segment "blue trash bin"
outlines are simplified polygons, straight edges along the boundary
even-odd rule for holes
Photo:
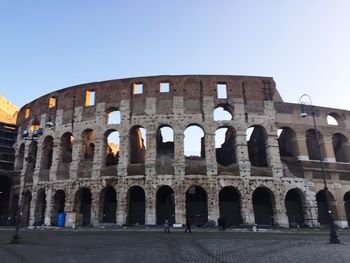
[[[58,218],[58,227],[64,227],[65,225],[66,213],[62,212],[64,213],[59,213]]]

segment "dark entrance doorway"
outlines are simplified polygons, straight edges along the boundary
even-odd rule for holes
[[[37,200],[35,208],[35,214],[34,225],[36,226],[40,226],[44,224],[45,215],[46,205],[46,197],[45,190],[43,189],[39,189],[37,193]]]
[[[347,192],[344,196],[344,203],[345,209],[348,225],[350,228],[350,192]]]
[[[206,224],[208,221],[208,215],[207,198],[207,194],[204,189],[198,186],[192,186],[187,190],[186,195],[186,216],[188,220],[190,220],[191,224],[193,224],[199,226]]]
[[[9,177],[5,176],[0,176],[0,225],[6,225],[8,220],[10,206],[9,208],[9,201],[11,185],[11,180]]]
[[[145,195],[144,191],[141,187],[137,186],[134,186],[129,189],[128,196],[129,205],[128,220],[127,219],[128,224],[144,225],[145,223]]]
[[[52,213],[51,224],[53,225],[57,225],[58,223],[58,216],[59,214],[64,212],[65,204],[65,193],[63,190],[60,190],[56,191],[54,196]]]
[[[164,224],[165,220],[166,218],[170,224],[171,225],[175,223],[175,209],[174,192],[172,188],[168,186],[162,186],[158,189],[156,199],[156,224],[159,225]]]
[[[300,196],[302,194],[296,189],[292,189],[287,192],[287,194],[285,200],[285,205],[289,222],[289,227],[295,227],[300,226],[300,227],[304,226],[304,214],[302,206],[302,200]]]
[[[329,225],[329,217],[327,209],[326,200],[326,196],[324,190],[320,190],[316,195],[316,197],[318,212],[318,221],[320,224],[321,225]],[[333,195],[329,192],[328,193],[330,204],[330,208],[334,220],[337,220],[338,217]]]
[[[22,222],[20,223],[24,226],[28,226],[29,225],[30,213],[30,208],[32,199],[32,195],[31,192],[27,191],[26,191],[24,195],[24,200],[23,213],[21,218]]]
[[[116,223],[116,209],[117,205],[116,198],[116,192],[113,187],[107,186],[101,191],[102,209],[102,222],[105,223]]]
[[[87,188],[82,188],[78,190],[76,194],[76,211],[83,214],[83,220],[82,224],[83,226],[87,226],[90,225],[91,211],[91,193],[89,189]]]
[[[273,195],[268,188],[260,187],[253,192],[253,206],[255,221],[256,224],[263,225],[274,225],[273,210],[272,204],[272,200],[271,200]]]
[[[242,223],[241,216],[241,212],[240,195],[238,191],[233,187],[225,187],[220,191],[219,196],[219,205],[220,217],[224,219],[225,221],[226,227],[238,226]]]

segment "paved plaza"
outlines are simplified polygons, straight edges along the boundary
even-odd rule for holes
[[[214,230],[204,230],[194,229],[192,234],[183,232],[183,230],[175,230],[168,234],[162,233],[160,229],[128,229],[108,230],[86,229],[75,230],[67,229],[47,229],[21,230],[22,244],[9,244],[14,229],[0,229],[0,262],[8,263],[25,262],[63,262],[67,263],[74,262],[179,262],[281,262],[328,262],[350,262],[350,232],[346,230],[339,231],[339,236],[342,243],[338,245],[328,244],[329,232],[317,230],[303,231],[291,231],[271,230],[263,232],[255,232],[232,230],[221,232]]]

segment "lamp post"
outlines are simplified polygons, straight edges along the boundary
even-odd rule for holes
[[[32,156],[32,153],[29,153],[27,158],[24,159],[27,161],[27,166],[24,173],[23,184],[23,186],[21,194],[21,201],[17,208],[16,217],[15,232],[12,238],[11,242],[12,244],[16,244],[20,243],[20,239],[21,239],[19,234],[20,224],[22,219],[23,211],[25,203],[25,197],[27,180],[28,170],[28,166],[33,164],[32,163],[35,161],[35,157]],[[25,140],[36,141],[39,137],[43,135],[44,130],[41,128],[39,128],[35,130],[30,134],[28,130],[29,129],[24,129],[22,135],[22,136]],[[50,119],[49,120],[45,125],[48,129],[49,128],[53,127],[53,124]]]
[[[309,115],[306,112],[306,107],[309,107],[311,111],[315,133],[318,152],[320,160],[321,170],[323,180],[324,188],[324,192],[326,200],[326,209],[328,214],[330,227],[330,238],[329,243],[334,244],[339,244],[340,242],[337,235],[335,226],[330,205],[329,194],[327,184],[324,167],[323,158],[323,157],[320,146],[320,141],[316,122],[315,113],[315,108],[313,104],[312,106],[312,101],[310,96],[307,94],[303,94],[299,99],[299,103],[301,107],[301,110],[300,117],[305,118]]]

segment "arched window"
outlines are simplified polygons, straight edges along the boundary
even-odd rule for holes
[[[278,129],[278,140],[280,155],[282,157],[297,157],[298,153],[297,148],[296,138],[296,134],[293,129],[292,129],[288,127],[283,127],[280,129]]]
[[[267,161],[266,148],[266,133],[265,129],[261,126],[253,126],[249,128],[248,127],[247,132],[248,149],[249,155],[249,159],[252,165],[258,167],[267,167],[268,165]]]
[[[21,170],[23,169],[23,165],[25,148],[25,144],[23,143],[22,143],[19,148],[19,149],[16,161],[16,170]]]
[[[162,126],[157,129],[156,137],[157,151],[157,156],[166,155],[173,157],[174,153],[174,133],[173,129],[169,126]]]
[[[111,131],[106,134],[106,158],[105,165],[108,166],[117,165],[119,161],[119,155],[120,149],[119,147],[120,143],[119,132],[117,131]]]
[[[337,133],[332,136],[332,143],[335,155],[336,162],[349,162],[349,151],[350,147],[348,143],[348,140],[344,135],[340,133]]]
[[[313,129],[309,129],[306,133],[306,141],[309,158],[311,160],[320,160],[320,156],[318,148],[318,144],[315,130]],[[319,131],[318,133],[318,136],[320,140],[322,139],[322,135]],[[321,151],[323,154],[324,155],[323,147],[321,147]]]
[[[205,140],[204,131],[199,126],[195,125],[190,125],[185,129],[184,134],[184,152],[186,157],[198,157],[205,158]]]
[[[129,157],[129,161],[131,164],[138,163],[144,163],[145,161],[146,149],[146,131],[143,127],[139,126],[135,126],[130,129],[129,134],[129,149],[130,153]]]
[[[65,132],[61,138],[60,145],[60,161],[63,163],[68,163],[72,162],[72,153],[74,137],[73,136],[71,133],[67,132],[66,134]]]
[[[95,135],[93,131],[94,130],[88,129],[82,132],[82,141],[84,148],[84,157],[83,155],[84,160],[88,160],[92,161],[94,157],[95,147]]]
[[[220,106],[215,109],[213,115],[214,115],[214,119],[215,121],[228,120],[232,120],[232,115],[230,111],[228,110],[228,106],[227,106],[223,105],[225,106]]]
[[[121,122],[121,115],[119,110],[114,110],[108,113],[108,124],[120,124]]]
[[[43,169],[50,169],[52,164],[53,150],[53,138],[50,136],[48,136],[44,139],[43,146],[41,161],[40,168]]]
[[[230,126],[228,127],[222,127],[216,130],[215,135],[215,139],[216,157],[217,163],[218,163],[225,166],[232,164],[236,162],[236,157],[235,153],[236,145],[236,134],[235,130],[231,127]]]

